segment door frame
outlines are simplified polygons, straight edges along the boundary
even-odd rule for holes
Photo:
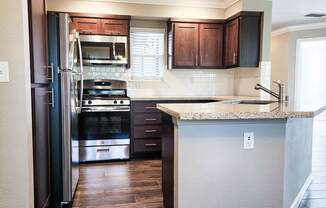
[[[295,59],[294,86],[294,104],[295,108],[300,108],[300,106],[301,94],[300,94],[302,87],[302,80],[301,82],[302,74],[302,70],[303,70],[301,65],[302,61],[301,56],[302,58],[301,49],[301,44],[305,42],[311,42],[326,41],[326,37],[316,37],[312,38],[301,38],[296,40],[296,52],[295,56],[296,60]]]

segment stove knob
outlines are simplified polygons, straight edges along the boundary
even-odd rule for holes
[[[124,100],[123,102],[121,99],[120,104],[124,104]]]
[[[88,103],[90,106],[92,103],[92,101],[89,100]]]
[[[117,101],[115,99],[113,103],[116,104],[117,104]]]

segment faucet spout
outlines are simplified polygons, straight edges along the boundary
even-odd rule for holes
[[[277,82],[273,82],[276,83],[279,87],[279,94],[276,93],[270,90],[259,84],[255,84],[257,85],[253,88],[256,90],[262,90],[269,94],[278,99],[279,102],[284,102],[285,100],[284,87],[285,89],[284,84],[283,84],[279,81]]]

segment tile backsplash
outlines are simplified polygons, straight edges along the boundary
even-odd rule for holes
[[[261,82],[265,84],[269,81],[266,78],[268,78],[269,64],[267,63],[261,63],[260,68],[243,68],[219,70],[209,69],[178,69],[168,70],[165,68],[163,72],[163,76],[161,80],[138,80],[132,79],[131,73],[132,69],[127,69],[122,66],[94,66],[84,66],[84,79],[111,79],[124,80],[128,82],[128,92],[129,96],[151,96],[160,95],[164,96],[193,95],[197,96],[214,95],[236,95],[259,96],[259,92],[253,90],[254,85]]]
[[[129,74],[127,69],[123,66],[84,66],[84,79],[112,79],[125,80],[129,80]]]

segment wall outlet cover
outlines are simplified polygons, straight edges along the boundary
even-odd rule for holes
[[[8,62],[0,62],[0,82],[9,82],[9,66]]]
[[[254,149],[254,132],[244,132],[244,139],[243,137],[244,141],[243,148],[246,149]]]

